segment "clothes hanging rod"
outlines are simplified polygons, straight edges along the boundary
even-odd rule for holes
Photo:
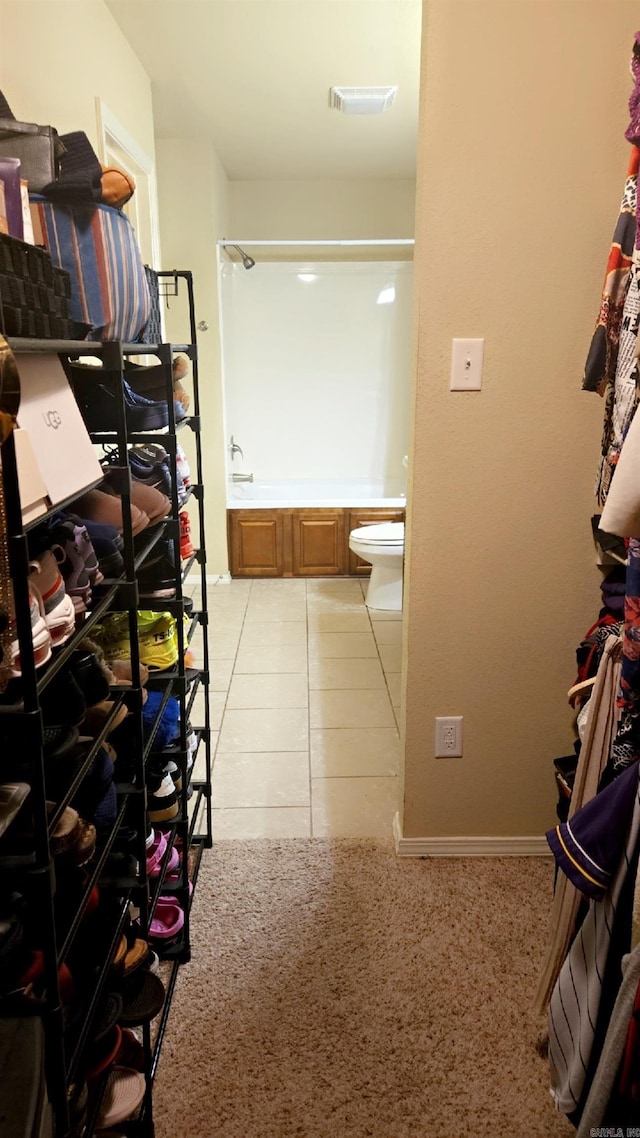
[[[398,246],[415,245],[415,239],[401,238],[403,239],[376,239],[366,240],[350,239],[328,240],[255,240],[249,239],[243,240],[219,239],[216,244],[223,247],[228,245],[253,246],[274,246],[278,247],[289,246]]]

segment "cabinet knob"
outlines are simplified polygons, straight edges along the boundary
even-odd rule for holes
[[[209,327],[209,323],[204,320],[199,321],[197,326],[199,331],[204,332],[208,331]]]

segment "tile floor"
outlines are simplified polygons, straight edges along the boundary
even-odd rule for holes
[[[402,625],[400,613],[369,614],[364,603],[363,583],[353,578],[334,579],[233,581],[208,587],[210,619],[211,723],[213,735],[213,839],[275,837],[390,836],[398,797],[400,670]],[[192,645],[197,655],[201,633],[197,633]],[[190,591],[198,601],[197,585]],[[198,719],[197,701],[192,718]]]

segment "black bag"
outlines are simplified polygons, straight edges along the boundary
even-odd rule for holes
[[[59,171],[59,159],[66,151],[54,127],[20,122],[10,117],[0,119],[0,156],[19,158],[21,165],[21,178],[28,180],[30,192],[36,193],[57,179]]]

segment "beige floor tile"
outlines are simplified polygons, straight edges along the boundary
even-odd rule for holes
[[[308,684],[306,674],[274,673],[272,674],[237,674],[233,676],[228,696],[227,706],[231,709],[250,708],[303,708],[308,706]]]
[[[302,579],[276,578],[271,579],[253,580],[251,590],[251,597],[262,596],[270,597],[274,596],[279,597],[283,595],[290,596],[306,596],[306,581]]]
[[[219,752],[250,752],[299,751],[308,749],[308,713],[306,709],[278,708],[280,709],[259,709],[227,710],[224,716],[219,741]]]
[[[289,645],[306,645],[307,629],[305,621],[272,621],[247,623],[244,627],[241,638],[242,647],[255,647]]]
[[[234,658],[237,652],[240,640],[240,632],[230,635],[227,634],[219,635],[213,629],[209,637],[209,660],[224,660]]]
[[[217,809],[267,807],[297,807],[310,805],[309,772],[308,752],[276,752],[272,753],[218,753],[216,760],[212,783],[212,800]]]
[[[210,661],[210,689],[213,691],[227,691],[230,684],[234,665],[234,660],[231,658],[227,660],[214,660]]]
[[[402,623],[398,621],[378,621],[376,617],[372,613],[372,627],[378,645],[402,644]]]
[[[260,674],[273,673],[307,673],[307,652],[306,645],[278,645],[274,646],[250,647],[242,647],[238,650],[234,670],[235,674],[256,673]]]
[[[381,778],[344,778],[312,779],[312,824],[314,837],[366,837],[391,838],[393,818],[398,808],[398,779],[393,777]]]
[[[402,644],[383,644],[379,646],[379,653],[383,668],[386,673],[393,672],[401,672],[402,650]]]
[[[310,837],[310,808],[275,808],[266,808],[213,810],[213,840],[236,839],[283,838],[301,838]]]
[[[310,732],[311,760],[311,772],[313,777],[376,776],[392,776],[398,773],[401,752],[398,732],[395,728],[331,729],[327,730],[315,729]]]
[[[221,692],[211,691],[209,696],[210,716],[210,728],[215,731],[219,731],[220,729],[227,699],[227,692]]]
[[[307,597],[325,596],[330,597],[341,596],[362,599],[362,592],[359,580],[351,578],[310,578],[307,582]]]
[[[380,690],[366,691],[346,690],[310,691],[310,727],[327,729],[332,728],[394,728],[396,724],[391,705],[387,693]]]
[[[314,615],[325,614],[367,614],[367,610],[363,600],[334,598],[328,597],[307,597],[307,609],[310,620]]]
[[[386,687],[384,674],[378,659],[359,658],[339,659],[325,659],[311,660],[309,666],[309,688],[314,690],[331,689],[372,689]]]
[[[395,708],[399,708],[401,703],[401,673],[394,673],[386,673],[386,680],[392,705]]]
[[[194,781],[204,781],[206,776],[206,754],[204,745],[201,743],[197,754],[192,777]],[[211,732],[211,757],[212,765],[215,761],[215,752],[218,740],[218,732]]]
[[[346,633],[371,632],[371,625],[367,612],[362,610],[354,612],[309,612],[309,632],[314,635],[323,632],[341,632]]]
[[[296,621],[306,621],[306,602],[304,596],[297,596],[289,599],[285,596],[258,597],[251,598],[247,607],[245,618],[246,622]]]
[[[310,660],[337,658],[377,658],[378,652],[374,638],[371,632],[355,633],[326,632],[309,635],[309,656]]]

